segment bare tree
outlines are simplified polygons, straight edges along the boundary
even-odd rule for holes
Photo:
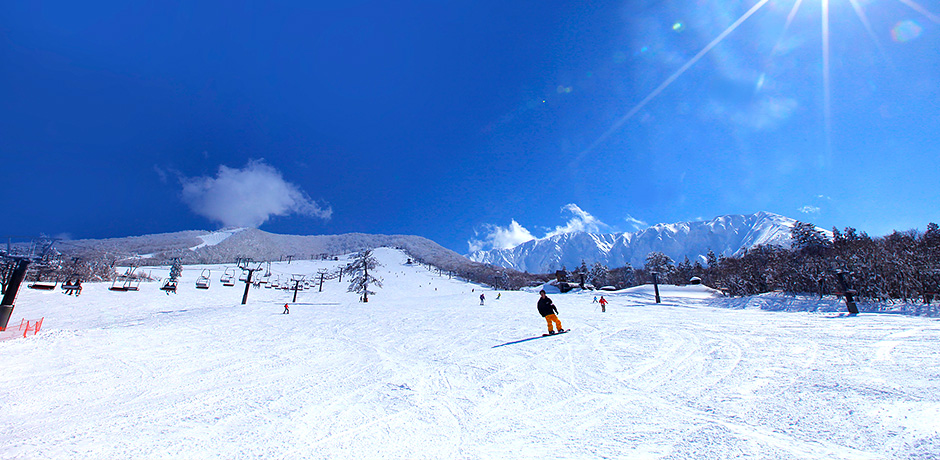
[[[354,258],[343,270],[352,276],[348,290],[348,292],[355,292],[361,294],[361,300],[368,303],[368,295],[376,293],[369,290],[370,285],[379,287],[383,287],[381,280],[370,274],[370,270],[373,270],[380,265],[373,255],[371,250],[366,250],[358,253]]]

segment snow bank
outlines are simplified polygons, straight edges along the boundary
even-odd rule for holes
[[[722,299],[708,304],[720,308],[747,309],[759,309],[769,311],[794,312],[848,312],[843,298],[828,296],[821,298],[817,296],[795,295],[775,292],[752,296]],[[915,316],[936,317],[940,316],[940,305],[936,304],[928,306],[921,303],[908,303],[900,301],[892,301],[881,303],[860,301],[857,305],[860,313],[879,313],[898,314]]]

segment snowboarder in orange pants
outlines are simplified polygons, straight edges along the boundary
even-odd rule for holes
[[[540,290],[540,298],[537,305],[538,311],[546,320],[549,334],[556,334],[555,328],[557,328],[558,332],[564,332],[560,321],[557,316],[557,309],[544,290]]]

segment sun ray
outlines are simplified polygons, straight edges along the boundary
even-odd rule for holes
[[[902,3],[908,6],[918,12],[922,14],[926,17],[933,22],[940,24],[940,16],[932,13],[925,8],[919,4],[912,0],[898,0]]]
[[[803,0],[796,0],[790,12],[787,17],[783,30],[780,35],[780,37],[774,47],[772,53],[776,53],[780,46],[780,44],[783,40],[791,25],[801,5]]]
[[[826,144],[825,156],[819,158],[819,166],[823,166],[831,156],[832,152],[832,134],[831,111],[830,67],[829,19],[829,0],[822,0],[822,53],[823,75],[823,89],[824,93],[823,98],[824,131]]]
[[[657,96],[691,67],[742,23],[764,6],[770,0],[760,0],[720,34],[656,88],[615,123],[587,148],[578,155],[578,161],[596,148],[618,130],[647,104]]]
[[[868,18],[862,6],[859,2],[859,0],[849,0],[856,14],[859,18],[869,35],[875,44],[880,54],[891,63],[890,58],[887,54],[881,42],[874,31]]]

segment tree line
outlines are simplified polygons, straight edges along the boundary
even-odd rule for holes
[[[859,299],[884,302],[889,300],[920,301],[929,304],[940,291],[940,229],[936,223],[929,223],[925,232],[915,230],[897,231],[883,237],[872,237],[851,227],[840,230],[834,227],[830,236],[810,223],[796,222],[791,232],[791,248],[772,245],[755,246],[736,258],[717,255],[710,250],[702,260],[690,261],[687,257],[678,264],[661,252],[648,253],[644,266],[635,269],[629,265],[611,270],[600,264],[589,266],[585,263],[567,274],[571,280],[578,281],[583,276],[584,281],[597,287],[609,285],[619,289],[653,282],[653,272],[660,283],[684,285],[697,278],[704,284],[735,296],[755,295],[772,291],[819,295],[842,295],[849,290]]]
[[[929,223],[925,232],[915,230],[897,231],[883,237],[873,237],[848,226],[842,231],[833,227],[831,239],[809,223],[797,222],[791,231],[792,247],[788,249],[772,246],[755,247],[738,258],[719,258],[715,267],[708,266],[705,281],[734,295],[750,295],[776,290],[795,293],[811,293],[819,295],[839,295],[850,289],[861,299],[876,301],[898,300],[930,302],[940,288],[940,229],[936,223]],[[847,283],[843,286],[837,275],[841,272]]]

